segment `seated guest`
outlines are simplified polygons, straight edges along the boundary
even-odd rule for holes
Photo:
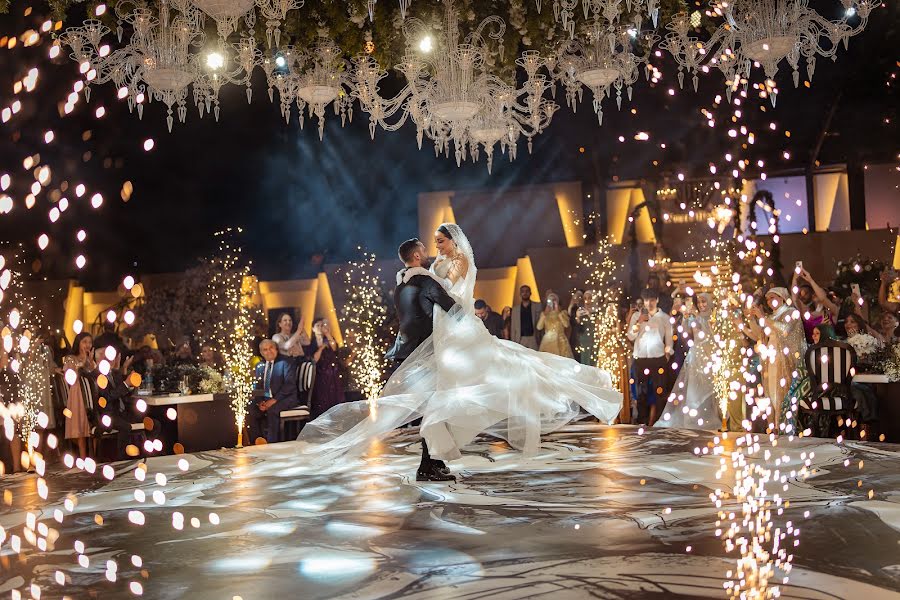
[[[172,363],[174,365],[184,364],[189,365],[196,365],[197,361],[194,357],[193,351],[190,340],[185,340],[177,347]]]
[[[140,382],[140,376],[131,372],[132,358],[127,358],[122,365],[122,355],[117,352],[110,362],[110,369],[106,377],[105,388],[99,385],[100,370],[93,372],[97,398],[94,408],[98,430],[102,432],[116,431],[117,445],[117,459],[124,459],[126,447],[131,439],[131,423],[139,422],[140,418],[135,409],[132,394]],[[95,363],[100,364],[106,357],[106,346],[95,349]]]
[[[204,367],[208,367],[219,372],[224,366],[224,360],[220,353],[215,350],[211,345],[205,345],[201,347],[199,366]]]
[[[327,320],[323,318],[318,318],[313,323],[313,339],[307,349],[308,355],[316,363],[316,374],[313,388],[312,403],[310,410],[310,418],[315,418],[334,406],[344,402],[344,387],[341,375],[341,363],[337,354],[338,346],[330,330],[330,326]]]
[[[882,346],[885,342],[884,338],[880,332],[872,327],[859,315],[855,313],[848,314],[844,322],[844,329],[848,340],[859,334],[867,334],[876,339]]]
[[[280,416],[282,411],[295,408],[300,404],[297,396],[296,367],[291,361],[279,357],[277,343],[267,339],[260,342],[259,349],[263,359],[255,368],[257,380],[254,397],[248,410],[248,425],[251,442],[264,437],[268,443],[280,442]]]
[[[811,339],[812,343],[817,345],[830,340],[837,340],[837,336],[833,327],[829,324],[823,324],[816,325],[813,329]]]
[[[502,335],[504,327],[504,320],[501,316],[494,312],[490,308],[483,299],[479,299],[474,302],[475,313],[482,321],[490,333],[494,336],[500,338]]]
[[[273,335],[272,340],[277,344],[280,355],[295,358],[304,356],[304,348],[310,344],[309,336],[305,332],[302,316],[296,331],[293,331],[293,319],[289,313],[282,313],[277,320],[277,328],[278,332]]]
[[[891,344],[898,339],[897,329],[900,322],[896,313],[884,310],[879,320],[877,330],[885,344]]]

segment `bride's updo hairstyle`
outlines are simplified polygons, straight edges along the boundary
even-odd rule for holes
[[[450,232],[445,225],[440,225],[437,231],[444,235],[448,240],[453,241],[453,237]]]

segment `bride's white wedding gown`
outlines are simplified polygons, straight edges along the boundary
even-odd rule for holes
[[[420,431],[433,458],[448,460],[459,458],[461,449],[482,432],[505,439],[509,444],[527,455],[533,455],[539,450],[541,435],[554,430],[579,417],[582,408],[605,423],[612,423],[622,407],[622,395],[612,387],[608,372],[580,364],[574,360],[536,351],[492,336],[474,312],[473,294],[476,270],[468,239],[456,225],[447,224],[460,251],[468,262],[467,274],[453,282],[445,278],[449,260],[432,266],[432,272],[458,304],[448,314],[436,306],[433,333],[390,377],[372,415],[366,401],[338,405],[304,427],[298,440],[307,443],[303,451],[326,460],[349,454],[358,455],[396,428],[421,417]]]

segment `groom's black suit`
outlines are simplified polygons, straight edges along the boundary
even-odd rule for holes
[[[433,334],[433,317],[435,304],[448,312],[456,303],[436,280],[426,274],[414,274],[410,276],[406,267],[398,275],[398,284],[395,290],[395,305],[399,322],[399,330],[395,344],[385,357],[393,363],[393,369],[397,368],[415,349]],[[416,478],[424,477],[427,481],[436,475],[440,476],[438,470],[447,468],[443,463],[430,458],[426,442],[422,438],[422,458]],[[453,479],[445,471],[439,480]]]
[[[418,346],[432,335],[434,306],[438,304],[444,311],[448,311],[456,304],[439,283],[427,275],[416,274],[410,277],[404,282],[402,278],[395,291],[395,304],[399,322],[399,330],[395,344],[385,357],[397,366],[405,360]],[[400,273],[401,278],[408,270],[404,268]]]

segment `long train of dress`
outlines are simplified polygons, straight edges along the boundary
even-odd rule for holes
[[[448,313],[435,308],[434,333],[395,372],[388,381],[373,412],[366,401],[339,404],[303,428],[299,440],[306,443],[303,451],[322,461],[359,456],[373,443],[399,427],[421,418],[420,430],[433,458],[452,460],[460,456],[460,450],[482,432],[505,439],[509,444],[527,455],[534,455],[539,449],[541,435],[555,430],[582,415],[583,409],[603,422],[612,423],[622,407],[622,395],[612,387],[609,374],[597,368],[579,364],[574,360],[532,350],[511,342],[493,337],[473,311],[465,281],[461,280],[448,291],[459,303]]]

